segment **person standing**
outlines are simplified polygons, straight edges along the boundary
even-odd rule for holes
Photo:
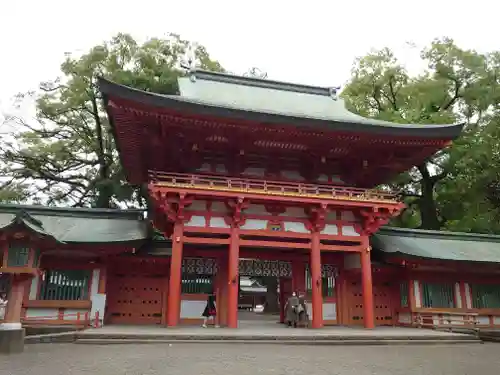
[[[286,303],[285,308],[285,320],[289,328],[293,325],[296,329],[298,321],[298,316],[297,309],[299,305],[299,299],[297,296],[296,292],[293,292],[291,297],[289,297]]]
[[[212,294],[210,294],[207,299],[207,302],[204,310],[202,314],[203,318],[203,322],[202,326],[203,328],[207,328],[207,324],[209,319],[213,319],[213,323],[217,328],[215,320],[217,314],[215,300],[215,296]]]

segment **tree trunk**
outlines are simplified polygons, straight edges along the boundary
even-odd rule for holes
[[[438,180],[434,176],[430,176],[426,165],[417,167],[422,175],[421,186],[421,196],[416,203],[420,211],[421,221],[420,229],[435,230],[440,230],[442,225],[437,209],[434,193],[435,186]]]

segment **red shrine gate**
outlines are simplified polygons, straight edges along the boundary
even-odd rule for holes
[[[213,191],[205,176],[200,184],[198,176],[192,176],[189,182],[174,180],[150,183],[151,196],[155,199],[157,227],[170,228],[172,235],[172,254],[170,268],[167,325],[176,326],[180,320],[181,286],[181,269],[184,245],[204,244],[214,246],[227,245],[226,249],[219,251],[217,256],[223,270],[227,262],[228,275],[221,276],[224,281],[219,286],[222,294],[227,295],[227,326],[237,327],[238,282],[240,257],[250,258],[254,257],[261,258],[266,253],[253,250],[256,256],[247,255],[253,249],[264,249],[270,256],[279,250],[288,250],[287,256],[304,266],[306,262],[310,264],[311,288],[312,326],[317,328],[323,325],[323,303],[321,270],[322,258],[328,258],[328,252],[345,252],[359,254],[362,273],[363,307],[365,326],[373,326],[373,309],[371,267],[368,239],[370,228],[375,228],[385,222],[401,208],[401,204],[384,194],[362,202],[351,200],[352,193],[332,192],[330,199],[308,198],[305,192],[301,196],[281,195],[279,207],[273,196],[264,194],[254,187],[250,193],[241,191],[245,188],[237,187],[236,193],[239,197],[234,199],[233,182],[228,177],[226,192]],[[296,281],[297,287],[300,288],[303,281]],[[158,220],[163,217],[168,220]]]
[[[369,237],[403,208],[396,195],[373,190],[378,185],[422,162],[459,135],[462,128],[461,124],[428,126],[390,123],[358,116],[348,111],[333,89],[201,71],[190,71],[178,80],[180,95],[159,95],[122,86],[102,79],[99,83],[127,179],[131,184],[148,186],[153,205],[152,220],[156,228],[172,240],[172,255],[169,261],[168,292],[162,302],[162,322],[174,327],[183,319],[182,260],[188,257],[216,259],[218,271],[215,280],[221,324],[237,328],[239,258],[247,258],[288,261],[292,264],[292,281],[294,289],[310,289],[313,328],[320,328],[327,319],[335,301],[340,320],[345,323],[362,323],[370,329],[376,323],[389,322],[390,284],[376,285],[374,302]],[[337,264],[339,271],[337,294],[324,294],[323,264]],[[305,280],[304,264],[309,264],[310,281]]]

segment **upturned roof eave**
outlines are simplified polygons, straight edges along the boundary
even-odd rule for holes
[[[423,125],[419,124],[400,124],[366,118],[359,116],[360,122],[350,119],[333,119],[302,117],[278,113],[262,112],[257,112],[224,106],[220,106],[213,103],[204,102],[179,96],[172,96],[153,93],[140,90],[112,82],[103,78],[99,78],[99,86],[107,106],[110,97],[116,98],[158,109],[166,109],[179,114],[183,112],[195,115],[247,121],[272,125],[285,125],[294,126],[304,129],[325,131],[351,133],[355,134],[364,133],[383,136],[398,136],[415,137],[421,139],[437,139],[454,140],[459,136],[465,124],[460,123],[454,124]],[[113,123],[112,116],[109,115],[113,129],[117,125]]]

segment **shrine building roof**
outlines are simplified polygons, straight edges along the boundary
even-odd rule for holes
[[[347,110],[344,101],[338,97],[335,88],[318,87],[202,71],[193,71],[178,79],[179,95],[164,95],[135,89],[100,78],[99,85],[128,182],[136,185],[147,182],[149,171],[193,173],[205,159],[218,160],[231,165],[238,154],[239,165],[267,166],[262,157],[273,158],[283,169],[308,171],[305,178],[309,183],[322,174],[338,176],[347,186],[372,187],[385,182],[396,175],[420,164],[460,135],[463,124],[435,125],[402,124],[361,117]]]
[[[42,237],[48,237],[60,243],[118,243],[142,241],[148,238],[148,222],[143,219],[143,210],[122,210],[78,208],[62,208],[38,206],[2,204],[0,208],[0,232],[12,229],[17,230],[21,228],[35,233]]]
[[[99,86],[104,95],[120,98],[159,108],[172,108],[178,111],[194,112],[199,115],[222,117],[236,120],[241,119],[259,123],[295,126],[325,131],[344,131],[352,133],[361,132],[392,135],[417,136],[430,139],[435,138],[454,139],[460,135],[463,124],[432,125],[412,124],[403,124],[362,117],[347,110],[343,99],[338,97],[335,89],[282,82],[264,79],[204,71],[193,71],[187,76],[178,78],[180,95],[165,95],[148,92],[117,84],[104,79],[100,79]]]
[[[372,237],[371,241],[374,249],[382,251],[387,254],[392,254],[406,257],[428,259],[473,262],[500,263],[500,236],[464,233],[412,229],[384,227]]]

